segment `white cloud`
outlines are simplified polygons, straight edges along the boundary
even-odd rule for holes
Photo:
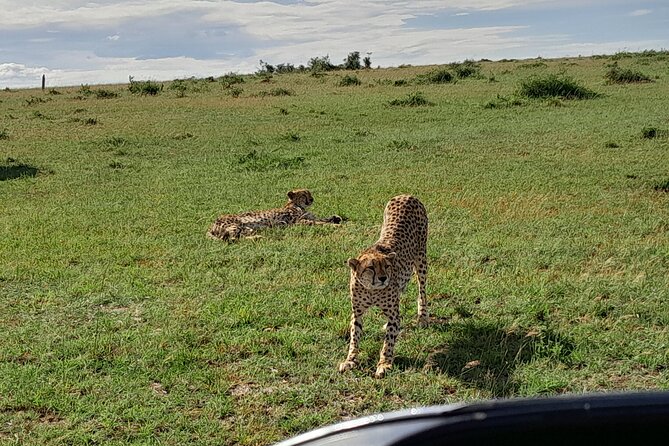
[[[11,87],[36,87],[40,85],[41,81],[41,76],[50,73],[50,70],[44,67],[29,67],[23,64],[11,63],[2,63],[0,66],[0,87],[4,88],[5,84],[11,83]]]
[[[110,35],[112,36],[107,36],[106,39],[112,41],[117,41],[121,38],[120,37],[119,35]]]
[[[651,13],[652,13],[652,11],[648,9],[639,9],[630,13],[630,15],[635,17],[647,15]]]

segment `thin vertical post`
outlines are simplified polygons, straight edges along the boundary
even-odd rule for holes
[[[45,76],[43,73],[42,78],[42,80],[41,87],[43,91],[45,88]]]

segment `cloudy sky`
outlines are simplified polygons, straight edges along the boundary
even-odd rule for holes
[[[669,0],[388,0],[97,0],[0,0],[0,88],[39,86],[41,75],[46,74],[48,86],[127,82],[129,74],[138,79],[166,80],[194,76],[216,76],[231,72],[248,73],[258,70],[260,59],[269,63],[306,64],[311,57],[328,55],[333,62],[340,63],[349,52],[371,53],[373,67],[446,63],[468,59],[487,59],[574,56],[669,48]]]

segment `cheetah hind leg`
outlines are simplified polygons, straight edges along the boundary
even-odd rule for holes
[[[418,280],[418,290],[419,292],[417,304],[417,312],[418,324],[420,327],[424,327],[428,326],[429,320],[427,304],[426,288],[427,267],[425,257],[422,261],[418,261],[414,266],[414,270]]]

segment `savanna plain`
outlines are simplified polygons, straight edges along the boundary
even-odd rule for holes
[[[269,444],[323,425],[382,411],[491,398],[669,387],[669,52],[649,52],[578,58],[486,61],[434,66],[250,75],[113,85],[0,91],[0,444],[99,444]],[[386,322],[377,311],[366,314],[359,369],[340,375],[336,367],[346,356],[350,306],[346,260],[377,240],[385,203],[400,192],[414,194],[425,204],[430,218],[428,292],[431,325],[421,329],[415,322],[417,289],[413,281],[401,301],[403,325],[392,370],[382,381],[372,378]],[[298,226],[264,231],[261,237],[230,244],[204,237],[216,215],[282,206],[293,188],[309,188],[316,199],[311,211],[320,216],[339,215],[346,220],[339,226]]]

